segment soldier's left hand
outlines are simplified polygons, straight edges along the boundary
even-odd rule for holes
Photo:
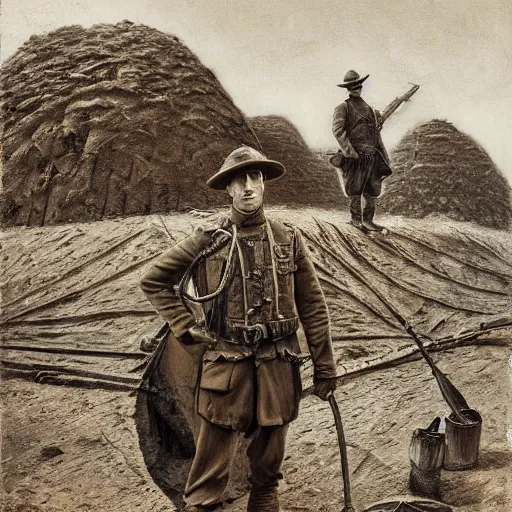
[[[336,377],[331,378],[323,378],[315,379],[314,384],[313,393],[317,396],[322,400],[327,400],[328,396],[332,392],[336,389],[337,381]]]
[[[205,330],[204,326],[197,325],[192,327],[187,331],[186,335],[181,338],[181,340],[184,344],[189,345],[195,344],[209,345],[214,341],[210,334]]]

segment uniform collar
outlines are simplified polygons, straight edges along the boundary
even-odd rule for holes
[[[257,226],[264,224],[266,220],[264,211],[262,206],[256,211],[250,214],[245,214],[239,211],[232,207],[231,209],[230,218],[231,222],[235,224],[240,228]]]

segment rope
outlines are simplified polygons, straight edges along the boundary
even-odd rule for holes
[[[246,274],[245,261],[243,257],[243,253],[240,244],[238,240],[236,240],[236,244],[238,252],[240,263],[242,278],[243,297],[244,307],[244,312],[245,324],[248,324],[248,305],[247,284],[247,280],[248,276]]]
[[[213,243],[198,254],[187,269],[179,284],[179,292],[181,297],[195,303],[203,303],[212,300],[221,294],[226,287],[229,276],[229,270],[231,266],[234,250],[236,246],[237,230],[236,225],[233,225],[233,232],[232,234],[222,229],[218,229],[214,234],[221,233]],[[231,243],[223,275],[217,289],[212,293],[199,297],[195,297],[189,294],[186,289],[192,276],[192,272],[198,265],[201,262],[209,256],[223,247],[229,238],[231,238]],[[191,312],[189,306],[184,302],[186,308]]]
[[[279,306],[279,295],[278,280],[276,264],[275,259],[275,253],[274,253],[276,246],[275,240],[269,220],[267,218],[266,222],[267,234],[268,236],[270,249],[272,266],[273,280],[274,291],[275,301],[275,311],[276,319],[280,319]]]

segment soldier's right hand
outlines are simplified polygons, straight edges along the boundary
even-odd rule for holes
[[[313,393],[317,396],[322,400],[326,401],[331,393],[333,393],[337,386],[337,377],[331,378],[322,378],[314,379],[314,386]]]

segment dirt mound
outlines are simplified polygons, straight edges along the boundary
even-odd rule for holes
[[[416,218],[423,218],[431,214],[443,214],[454,220],[474,222],[486,227],[505,229],[509,227],[512,216],[511,189],[506,179],[497,168],[487,153],[472,138],[458,130],[450,122],[435,119],[418,127],[406,134],[392,152],[394,173],[386,182],[386,191],[380,205],[382,211],[392,214]]]
[[[4,233],[0,273],[4,278],[0,370],[45,384],[59,384],[65,388],[9,380],[4,395],[7,426],[3,444],[8,500],[21,499],[47,510],[76,510],[86,503],[90,509],[108,512],[119,511],[119,503],[129,510],[165,509],[153,479],[178,507],[191,458],[194,422],[189,410],[196,383],[195,359],[188,351],[193,349],[170,340],[147,387],[135,397],[133,391],[139,383],[147,354],[139,350],[142,335],[156,333],[163,323],[137,286],[143,269],[167,247],[187,234],[198,217],[188,213],[165,216],[144,216],[83,224],[11,229]],[[506,375],[509,346],[460,347],[482,334],[512,324],[512,240],[497,231],[455,222],[433,223],[420,220],[385,219],[392,232],[385,237],[368,237],[346,223],[344,212],[307,208],[270,210],[269,217],[289,220],[301,228],[315,263],[329,308],[338,374],[344,378],[338,396],[347,425],[355,498],[368,503],[384,495],[405,493],[409,465],[407,447],[413,429],[425,425],[447,409],[424,361],[398,365],[415,357],[415,345],[372,290],[378,290],[424,338],[441,366],[468,399],[485,416],[482,468],[463,477],[443,474],[448,502],[465,507],[460,512],[485,512],[507,509],[503,492],[510,457],[506,447],[506,406],[510,401]],[[307,510],[339,511],[339,462],[331,416],[326,404],[308,396],[302,404],[300,418],[291,425],[284,471],[287,486],[280,485],[285,503],[305,503]],[[245,459],[237,454],[230,496],[240,497],[246,484]],[[311,365],[304,365],[304,388],[312,384]],[[232,512],[245,510],[241,500],[225,507]],[[47,460],[48,450],[57,455]]]
[[[213,73],[177,38],[148,27],[125,21],[115,25],[99,25],[86,29],[79,26],[68,26],[42,36],[33,36],[3,65],[0,75],[2,85],[4,194],[2,220],[7,225],[41,225],[72,221],[96,220],[110,216],[170,211],[189,206],[202,208],[226,203],[224,194],[214,194],[202,183],[220,167],[226,155],[241,144],[258,146],[242,113],[238,110]]]
[[[295,126],[286,118],[279,116],[256,116],[248,119],[259,140],[262,149],[267,157],[282,162],[288,171],[277,183],[269,183],[266,191],[267,203],[274,204],[304,205],[335,208],[343,207],[346,201],[335,169],[311,151]]]

